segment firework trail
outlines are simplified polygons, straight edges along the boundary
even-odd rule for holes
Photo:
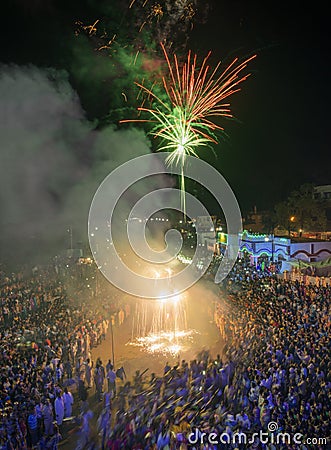
[[[250,57],[241,62],[236,58],[221,72],[221,62],[212,70],[208,62],[211,53],[210,51],[198,68],[197,55],[189,52],[186,60],[181,67],[175,53],[172,63],[163,44],[161,44],[167,67],[168,75],[162,77],[162,88],[166,100],[162,100],[161,96],[153,92],[153,88],[148,88],[142,84],[136,83],[139,88],[149,96],[152,101],[151,107],[140,106],[137,110],[151,114],[151,118],[144,120],[138,119],[124,120],[120,122],[150,122],[154,124],[151,134],[156,138],[160,138],[164,144],[157,151],[166,150],[172,153],[167,159],[167,163],[180,165],[181,171],[181,206],[185,216],[185,183],[184,170],[186,155],[192,155],[197,157],[197,147],[210,145],[218,142],[216,133],[225,131],[222,127],[214,122],[212,118],[219,117],[233,118],[230,105],[227,101],[228,97],[241,90],[240,86],[251,74],[243,74],[248,64],[256,55]]]

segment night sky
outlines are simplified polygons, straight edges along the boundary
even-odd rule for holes
[[[259,208],[267,208],[285,197],[292,189],[305,182],[320,184],[330,184],[330,153],[329,149],[330,59],[329,16],[325,9],[317,1],[306,7],[301,3],[241,1],[216,1],[207,2],[210,6],[206,22],[195,25],[189,36],[189,47],[203,57],[211,49],[213,61],[223,60],[228,61],[234,56],[245,57],[256,52],[258,58],[250,65],[251,77],[242,85],[242,91],[232,99],[232,109],[238,121],[225,123],[228,137],[215,148],[216,156],[209,150],[201,151],[200,156],[215,165],[230,183],[237,196],[243,210],[248,210],[255,205]],[[91,23],[117,2],[37,0],[27,2],[23,0],[2,1],[1,45],[1,63],[23,65],[32,64],[38,67],[51,67],[69,70],[74,43],[74,21],[79,20]],[[106,105],[88,96],[83,86],[73,80],[73,87],[77,92],[87,117],[91,119],[99,119],[105,112]]]
[[[204,45],[225,56],[230,52],[242,54],[256,52],[257,58],[253,65],[252,76],[242,88],[241,92],[232,104],[241,123],[231,127],[229,145],[219,148],[219,165],[234,187],[245,208],[256,204],[259,208],[269,207],[276,201],[287,195],[289,191],[305,181],[320,184],[330,184],[330,149],[328,135],[330,116],[329,112],[330,98],[330,41],[328,19],[316,2],[312,7],[294,6],[295,2],[286,3],[278,2],[215,2],[217,6],[208,23],[195,31],[194,42],[198,43],[201,36]]]

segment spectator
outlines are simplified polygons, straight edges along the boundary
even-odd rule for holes
[[[64,406],[64,418],[67,418],[72,417],[72,406],[74,402],[74,399],[72,393],[69,391],[68,390],[67,386],[64,390],[63,396]]]
[[[61,426],[63,421],[64,415],[64,401],[62,395],[61,397],[61,392],[57,392],[56,397],[54,404],[55,414],[56,422],[58,426]]]

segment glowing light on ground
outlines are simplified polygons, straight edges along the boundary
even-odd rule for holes
[[[170,297],[160,297],[157,301],[143,300],[137,303],[131,341],[126,345],[131,345],[139,347],[144,351],[149,353],[175,356],[184,351],[190,348],[194,335],[197,331],[188,329],[186,317],[187,302],[185,294],[176,294]],[[158,272],[159,277],[163,275]]]
[[[175,356],[188,349],[189,349],[191,343],[194,335],[197,332],[193,330],[179,330],[175,332],[161,332],[156,334],[151,333],[144,337],[136,338],[133,342],[129,342],[128,345],[140,347],[145,351],[149,353],[155,354],[170,355]]]

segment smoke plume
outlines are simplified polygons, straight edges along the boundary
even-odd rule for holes
[[[47,260],[71,247],[87,247],[87,219],[90,204],[96,189],[102,181],[115,167],[132,158],[150,152],[150,144],[144,133],[135,129],[116,130],[113,125],[97,131],[94,123],[89,122],[82,108],[78,97],[70,85],[66,72],[41,69],[34,66],[23,67],[12,65],[0,67],[0,212],[0,261],[9,265],[25,263],[31,265]],[[169,181],[164,178],[153,181],[152,185],[165,186]],[[135,194],[128,197],[126,201],[131,202],[142,190],[141,186]]]

